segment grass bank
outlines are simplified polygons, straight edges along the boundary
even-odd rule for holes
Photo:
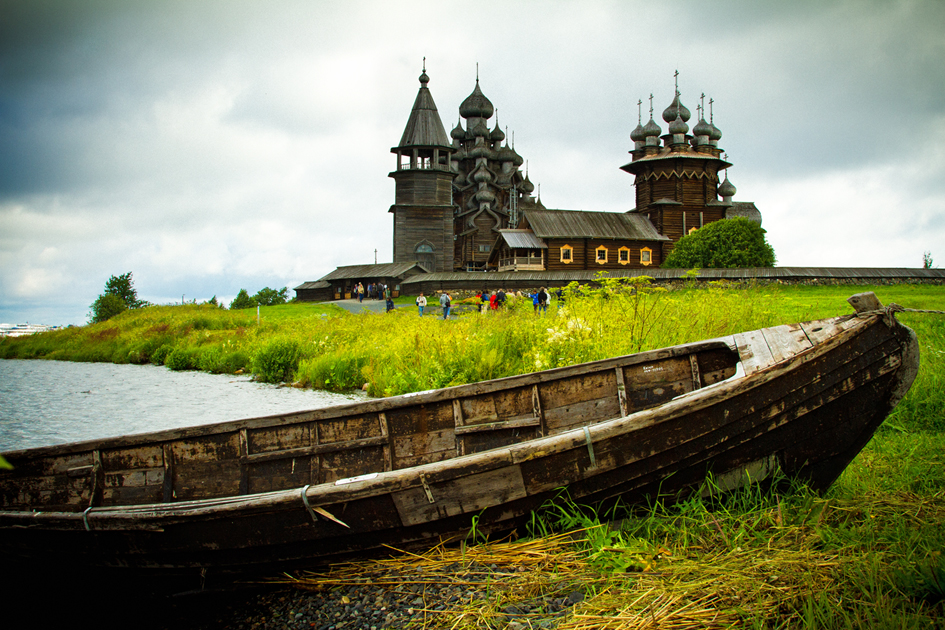
[[[549,548],[529,547],[529,568],[495,580],[487,600],[417,619],[420,626],[466,628],[504,627],[513,621],[527,627],[601,629],[647,627],[896,628],[945,627],[945,383],[945,316],[902,312],[898,318],[917,332],[922,357],[919,374],[910,392],[834,486],[823,497],[796,485],[770,493],[751,488],[722,500],[710,492],[685,504],[605,514],[563,500],[536,517],[531,533]],[[572,291],[538,318],[529,300],[513,301],[505,311],[451,319],[419,318],[413,308],[386,314],[351,315],[328,305],[296,304],[262,309],[258,324],[254,313],[189,306],[155,307],[129,312],[102,324],[0,342],[0,357],[165,364],[172,369],[200,369],[217,372],[252,371],[258,378],[342,391],[367,382],[375,395],[392,395],[559,366],[773,325],[851,312],[844,300],[856,291],[873,290],[884,304],[895,302],[907,308],[945,310],[945,288],[921,285],[870,287],[734,287],[723,285],[667,292],[644,285],[605,284],[600,290]],[[585,596],[564,615],[541,610],[542,593],[570,593],[579,588]],[[475,561],[490,565],[481,553],[496,553],[495,565],[502,566],[502,554],[523,552],[496,542],[478,549]],[[451,554],[450,563],[462,561],[462,550],[440,549],[430,553]],[[528,613],[512,619],[505,610],[512,604]],[[562,529],[578,532],[565,538],[551,536]],[[333,588],[322,575],[319,588]],[[404,556],[405,565],[418,557]]]

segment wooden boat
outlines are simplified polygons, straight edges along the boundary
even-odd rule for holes
[[[642,501],[697,492],[710,472],[721,486],[767,475],[777,468],[820,489],[831,485],[909,388],[919,367],[915,334],[886,312],[871,293],[849,298],[859,314],[773,328],[569,367],[450,388],[311,411],[5,453],[14,469],[0,474],[0,549],[7,564],[18,559],[35,566],[121,569],[188,576],[188,589],[220,576],[260,574],[391,546],[402,547],[467,533],[472,523],[482,532],[509,530],[564,488],[579,502]]]

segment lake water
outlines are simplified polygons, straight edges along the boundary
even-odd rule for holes
[[[362,393],[347,395],[277,386],[253,382],[250,377],[189,372],[175,372],[159,366],[29,360],[0,360],[0,452],[10,450],[205,424],[337,405],[367,399]]]

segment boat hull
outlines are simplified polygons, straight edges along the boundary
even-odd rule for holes
[[[388,424],[387,450],[373,446],[376,436],[362,434],[360,453],[375,454],[374,469],[352,477],[261,492],[233,493],[203,498],[95,506],[69,510],[5,509],[0,512],[0,550],[8,560],[174,576],[178,588],[202,588],[213,582],[326,563],[354,554],[422,545],[467,535],[472,527],[485,534],[520,529],[532,512],[565,491],[573,501],[605,505],[673,501],[704,490],[707,478],[722,490],[776,473],[804,481],[819,490],[829,488],[909,388],[918,366],[917,344],[913,332],[891,318],[835,319],[783,327],[646,354],[646,360],[598,362],[616,381],[612,399],[582,398],[597,372],[585,365],[557,372],[572,379],[569,391],[579,392],[558,416],[575,416],[558,431],[547,430],[551,401],[562,383],[546,373],[418,395],[394,401],[353,405],[343,415],[346,425],[365,426],[364,417],[382,413]],[[440,405],[453,410],[452,456],[398,469],[392,465],[416,440],[413,433],[398,444],[393,434],[399,412],[408,408],[421,417]],[[534,416],[494,414],[477,423],[468,422],[487,397],[498,412],[500,391],[532,391]],[[620,387],[620,379],[637,370],[644,381],[680,365],[690,367],[693,386],[680,394],[665,374],[650,388]],[[169,442],[230,435],[253,426],[279,427],[285,435],[306,418],[204,429],[205,435],[161,435],[164,453]],[[96,489],[94,460],[87,482],[87,501],[104,503],[105,488]],[[108,444],[95,444],[91,458],[107,459]],[[29,450],[10,455],[30,472]],[[444,437],[427,426],[428,444]],[[9,504],[13,477],[3,480]],[[88,451],[84,447],[54,456],[67,457]],[[214,463],[220,470],[228,467],[225,457]],[[123,442],[114,442],[112,449],[130,448]],[[611,417],[588,421],[596,413]],[[140,449],[154,444],[142,438]],[[300,450],[292,465],[306,456]]]

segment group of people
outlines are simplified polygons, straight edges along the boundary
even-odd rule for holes
[[[390,290],[387,285],[380,283],[369,283],[366,288],[361,281],[351,289],[354,296],[361,303],[365,297],[378,300],[385,299],[390,300]]]
[[[507,301],[507,295],[503,289],[499,289],[490,293],[486,291],[477,292],[476,296],[479,313],[499,310],[504,307]],[[538,291],[531,295],[525,295],[532,298],[535,314],[547,313],[547,307],[550,300],[550,295],[545,287],[541,287]],[[447,291],[440,292],[439,303],[443,313],[443,320],[448,320],[452,306],[452,297]],[[428,303],[427,299],[421,291],[415,301],[420,317],[424,315],[424,310]]]
[[[443,310],[443,319],[448,320],[452,302],[452,299],[449,293],[445,291],[441,293],[439,300],[440,305]],[[419,315],[421,318],[423,316],[424,310],[427,305],[427,300],[422,291],[421,291],[415,302],[418,307]]]
[[[395,309],[389,286],[381,283],[369,283],[366,289],[362,282],[358,282],[352,289],[353,297],[363,304],[364,297],[372,298],[377,300],[386,299],[386,311],[389,312]]]

